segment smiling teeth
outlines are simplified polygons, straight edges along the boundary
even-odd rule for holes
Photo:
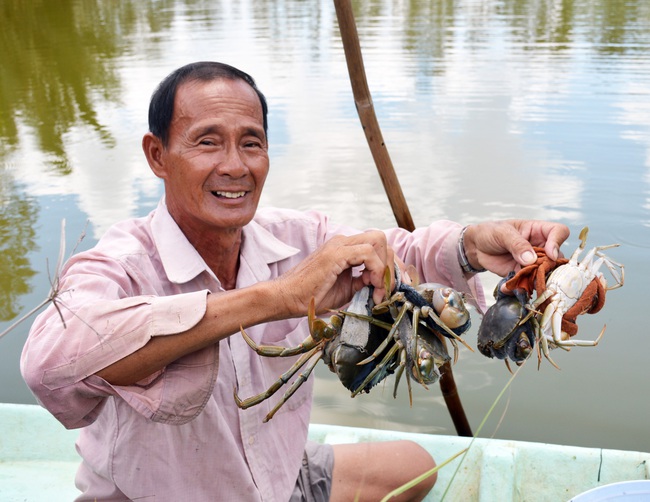
[[[243,191],[239,192],[231,192],[215,191],[216,195],[221,196],[228,198],[237,198],[242,197],[247,193]]]

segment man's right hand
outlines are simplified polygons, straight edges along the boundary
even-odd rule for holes
[[[337,236],[328,241],[295,267],[276,279],[279,299],[283,299],[288,311],[293,316],[306,315],[310,299],[314,298],[318,313],[340,307],[350,301],[355,292],[368,285],[375,286],[373,297],[377,303],[383,300],[385,294],[384,281],[385,267],[389,268],[394,278],[394,253],[387,243],[384,232],[373,230],[347,237]],[[352,268],[362,266],[361,274],[352,274]]]

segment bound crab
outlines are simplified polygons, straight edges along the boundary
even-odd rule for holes
[[[615,244],[593,247],[579,263],[578,258],[585,248],[589,227],[584,227],[579,236],[580,244],[567,263],[554,269],[547,278],[545,290],[538,292],[535,300],[529,303],[528,308],[538,316],[540,326],[538,331],[542,353],[555,367],[559,368],[550,357],[550,349],[558,347],[568,350],[575,346],[597,346],[605,331],[605,325],[595,340],[582,340],[571,337],[577,333],[576,316],[586,313],[597,313],[604,305],[606,292],[622,287],[624,283],[624,266],[605,255],[604,250],[615,248],[620,244]],[[614,281],[610,287],[600,269],[603,265],[608,269]]]
[[[246,399],[240,399],[235,388],[235,403],[243,409],[256,405],[272,396],[300,370],[302,371],[264,420],[268,421],[308,378],[321,358],[351,392],[353,397],[370,389],[391,374],[396,372],[395,395],[402,374],[406,374],[410,398],[411,394],[410,377],[414,378],[425,387],[439,379],[441,366],[449,362],[450,358],[439,335],[461,341],[460,335],[470,327],[470,319],[462,295],[450,288],[432,284],[422,284],[417,289],[402,283],[397,272],[394,294],[377,306],[372,303],[372,288],[366,287],[356,293],[347,311],[336,311],[328,321],[315,316],[315,305],[312,298],[308,311],[309,336],[298,346],[288,348],[256,344],[241,328],[242,335],[250,347],[263,357],[283,357],[301,355],[294,365],[264,392]],[[385,276],[386,290],[390,290],[390,273],[388,268]]]
[[[425,283],[412,286],[401,281],[399,271],[396,267],[396,288],[390,298],[372,308],[372,317],[360,316],[354,313],[354,317],[365,320],[372,326],[380,326],[389,331],[383,341],[371,355],[358,364],[363,365],[374,362],[378,359],[382,360],[357,390],[353,390],[352,397],[363,391],[363,383],[371,381],[384,365],[398,356],[400,363],[396,376],[394,395],[405,368],[412,368],[406,374],[410,400],[411,396],[410,376],[412,376],[427,389],[427,384],[434,383],[441,377],[439,367],[451,360],[448,356],[443,359],[429,356],[429,354],[440,355],[445,348],[440,336],[449,338],[454,349],[454,363],[458,357],[458,341],[472,351],[474,350],[460,337],[471,325],[469,313],[466,307],[464,295],[447,286],[436,283]],[[417,360],[418,366],[412,363]],[[388,317],[389,322],[384,321]]]
[[[516,274],[512,272],[499,282],[495,289],[494,294],[496,301],[487,311],[479,328],[477,336],[477,345],[480,352],[487,357],[504,360],[508,370],[512,373],[509,363],[510,359],[520,366],[528,358],[533,351],[539,328],[536,318],[527,307],[529,297],[526,291],[522,289],[516,289],[510,294],[504,294],[500,287]]]
[[[569,259],[561,259],[556,262],[549,259],[541,249],[536,249],[539,258],[536,264],[523,269],[506,282],[506,289],[520,292],[517,298],[508,300],[500,298],[493,307],[493,315],[486,314],[479,332],[479,342],[485,342],[490,339],[505,343],[516,333],[521,334],[523,328],[534,331],[538,343],[538,358],[541,362],[541,353],[554,367],[559,368],[550,356],[550,350],[559,347],[567,351],[576,346],[597,346],[605,331],[605,326],[595,340],[584,340],[573,338],[577,332],[576,318],[582,314],[599,312],[604,305],[606,292],[624,286],[624,266],[605,255],[602,251],[620,246],[616,244],[594,247],[578,262],[579,257],[585,248],[589,227],[584,227],[579,235],[580,243]],[[518,307],[513,311],[501,310],[505,302],[517,302],[525,306],[525,310]],[[608,269],[615,282],[609,287],[601,270],[602,265]],[[487,349],[494,356],[502,358],[508,357],[518,363],[523,362],[509,353],[498,353]],[[531,301],[534,292],[537,296]],[[521,357],[527,351],[521,351]]]

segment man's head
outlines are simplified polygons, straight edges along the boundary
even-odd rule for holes
[[[158,86],[151,98],[148,117],[149,123],[149,131],[161,139],[163,146],[167,146],[169,138],[169,127],[173,116],[176,93],[181,84],[194,80],[201,81],[208,81],[220,79],[242,80],[252,87],[259,98],[263,113],[264,133],[268,132],[267,115],[268,111],[266,99],[250,75],[234,67],[223,63],[208,61],[187,64],[168,75]]]
[[[193,245],[198,248],[214,248],[214,243],[205,240],[223,239],[229,235],[236,239],[243,227],[251,221],[256,211],[269,167],[268,148],[266,134],[266,102],[250,76],[231,67],[217,63],[197,63],[177,70],[164,80],[154,94],[150,109],[150,130],[143,138],[143,149],[152,171],[165,182],[165,192],[167,209]]]

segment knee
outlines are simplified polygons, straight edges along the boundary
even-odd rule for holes
[[[410,475],[412,479],[426,473],[428,473],[436,467],[435,461],[430,453],[424,448],[416,442],[408,440],[403,440],[403,446],[411,471]],[[437,480],[437,472],[433,472],[420,482],[409,491],[410,500],[421,500],[431,491]]]
[[[412,481],[435,467],[435,462],[427,450],[414,441],[406,440],[363,443],[334,446],[335,459],[332,480],[331,500],[379,500],[388,493]],[[437,477],[435,472],[391,501],[421,501],[435,484]]]

